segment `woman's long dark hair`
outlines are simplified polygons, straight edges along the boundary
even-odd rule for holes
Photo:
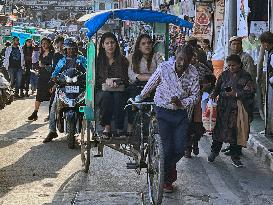
[[[28,48],[26,42],[28,41],[32,41],[32,39],[27,39],[24,46],[22,47],[23,49],[24,54],[26,54],[27,50],[29,47]],[[34,46],[32,45],[30,47],[31,49],[31,53],[30,51],[31,55],[34,49]]]
[[[109,61],[106,55],[105,49],[103,47],[104,41],[105,43],[106,38],[111,38],[115,41],[116,45],[115,51],[114,54],[114,61],[119,64],[121,63],[122,53],[121,55],[120,47],[118,41],[116,37],[113,33],[109,32],[103,34],[100,41],[98,54],[97,59],[97,64],[98,68],[101,68],[101,66],[109,65]]]
[[[152,42],[153,42],[152,37],[147,34],[141,34],[137,39],[135,44],[134,51],[133,56],[132,54],[132,59],[133,71],[138,74],[140,73],[140,63],[143,56],[143,54],[139,49],[140,43],[143,38],[147,38],[148,39]],[[147,67],[149,71],[152,63],[152,59],[154,54],[154,49],[153,47],[152,51],[149,56],[147,60]]]
[[[41,40],[41,46],[42,44],[43,41],[47,41],[47,42],[49,46],[49,53],[54,52],[54,48],[50,39],[48,38],[44,38]],[[39,58],[41,60],[43,57],[44,52],[45,52],[43,48],[42,49],[42,45],[41,47],[41,50]]]

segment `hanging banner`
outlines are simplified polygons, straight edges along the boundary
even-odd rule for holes
[[[204,4],[200,3],[196,5],[196,14],[194,30],[193,35],[198,38],[209,39],[211,42],[212,38],[212,31],[211,14],[212,8],[211,4]]]
[[[189,17],[194,17],[195,13],[195,11],[194,13],[195,9],[194,4],[192,0],[181,0],[180,4],[180,8],[181,8],[180,14],[182,14],[182,16],[186,16],[185,15]]]
[[[243,37],[248,36],[248,21],[247,23],[248,18],[249,8],[248,4],[248,0],[237,0],[237,34],[238,36]]]
[[[216,45],[218,41],[220,32],[221,30],[221,28],[224,24],[224,19],[225,7],[224,9],[225,1],[223,0],[217,0],[215,3],[215,7],[214,24],[214,31],[215,35],[214,40],[214,45]]]
[[[251,21],[250,28],[250,34],[256,34],[254,35],[259,36],[264,32],[265,32],[269,30],[268,23],[268,21]]]

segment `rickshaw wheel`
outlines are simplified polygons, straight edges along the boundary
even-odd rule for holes
[[[153,134],[149,141],[148,154],[148,161],[147,176],[149,193],[149,197],[151,204],[158,205],[162,204],[163,193],[164,173],[163,149],[161,140],[159,134]]]
[[[81,158],[82,162],[83,170],[85,173],[88,173],[90,164],[90,151],[91,147],[90,138],[90,126],[91,122],[89,121],[83,120],[81,134]]]

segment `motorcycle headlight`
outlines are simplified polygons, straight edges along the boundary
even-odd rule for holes
[[[73,77],[72,80],[73,83],[76,83],[77,81],[77,77]]]
[[[66,75],[65,79],[67,83],[72,83],[73,81],[73,79],[67,76]]]

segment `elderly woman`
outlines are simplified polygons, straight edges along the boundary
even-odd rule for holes
[[[249,126],[252,116],[255,91],[254,84],[250,75],[250,74],[242,69],[242,63],[240,57],[237,55],[233,54],[226,58],[228,69],[222,73],[217,82],[214,91],[211,96],[214,100],[218,95],[219,97],[217,104],[217,116],[216,125],[212,135],[213,140],[211,149],[211,153],[208,158],[208,162],[213,162],[218,155],[224,142],[230,144],[231,158],[234,166],[239,167],[244,166],[240,160],[239,152],[241,147],[246,145],[249,133]]]

